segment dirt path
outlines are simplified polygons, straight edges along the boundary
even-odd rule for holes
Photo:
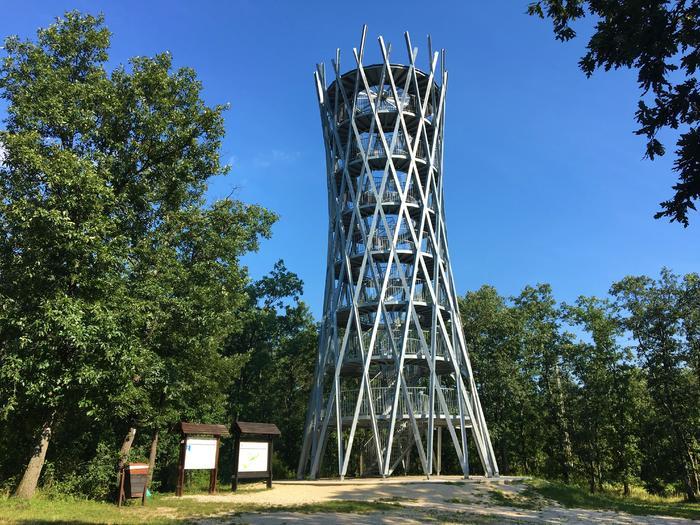
[[[197,500],[284,507],[279,511],[243,514],[239,516],[224,516],[201,521],[201,525],[226,524],[275,525],[302,523],[312,525],[351,524],[382,524],[457,523],[496,524],[527,523],[591,525],[595,524],[616,525],[698,525],[698,521],[660,516],[637,516],[611,511],[565,508],[553,502],[520,495],[526,487],[520,478],[503,477],[497,480],[474,478],[466,481],[456,477],[443,477],[429,481],[422,478],[372,479],[346,481],[276,482],[272,490],[249,488],[236,494],[224,494],[212,496],[185,496]],[[396,510],[390,508],[377,512],[363,513],[295,512],[290,506],[332,502],[333,501],[350,501],[387,503],[396,505]],[[493,495],[494,490],[501,495],[498,502],[494,502]],[[515,506],[508,506],[507,502],[513,500]]]

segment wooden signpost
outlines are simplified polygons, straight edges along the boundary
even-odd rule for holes
[[[239,479],[266,479],[268,488],[272,487],[272,465],[273,439],[281,434],[276,425],[267,423],[257,423],[236,421],[233,426],[234,438],[234,464],[232,486],[233,491],[237,490]]]
[[[176,495],[182,497],[184,486],[185,470],[193,470],[197,469],[210,470],[209,494],[215,493],[217,488],[217,481],[220,443],[221,437],[230,435],[225,425],[201,424],[182,422],[177,426],[182,436],[180,443],[180,453],[178,469],[178,477]]]

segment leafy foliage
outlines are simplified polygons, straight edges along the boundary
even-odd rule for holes
[[[219,160],[225,106],[208,106],[201,97],[202,87],[191,68],[173,69],[169,53],[137,58],[109,72],[106,67],[111,36],[100,18],[71,11],[48,28],[39,30],[35,42],[8,37],[0,73],[0,94],[8,103],[8,117],[0,139],[5,154],[0,171],[0,446],[6,451],[17,446],[28,453],[37,429],[50,428],[59,447],[48,456],[54,483],[85,493],[83,482],[89,478],[93,497],[105,494],[110,481],[104,467],[115,459],[104,452],[134,426],[144,438],[183,419],[229,422],[228,395],[249,356],[225,351],[228,341],[243,330],[242,318],[260,301],[279,301],[295,290],[267,291],[269,284],[263,281],[256,289],[239,257],[258,248],[259,239],[269,237],[276,215],[260,207],[228,199],[205,203],[206,180],[229,171]],[[2,453],[0,472],[16,476],[27,456]],[[134,444],[143,457],[147,441]],[[86,472],[82,481],[73,478],[78,468]],[[289,282],[298,288],[298,279],[289,273]],[[70,455],[60,449],[70,443]],[[168,482],[167,468],[161,481]]]
[[[460,305],[465,333],[499,465],[502,473],[522,473],[556,479],[586,482],[590,492],[601,492],[612,483],[621,485],[624,495],[631,494],[633,487],[641,482],[654,494],[683,493],[688,500],[698,499],[700,421],[698,397],[697,334],[698,274],[679,277],[664,269],[658,280],[643,276],[626,278],[612,285],[610,298],[581,297],[573,304],[556,305],[548,286],[527,287],[517,297],[505,299],[488,285],[466,295]]]
[[[700,197],[700,87],[697,76],[700,59],[700,2],[683,0],[664,1],[650,0],[611,2],[594,0],[539,0],[528,5],[529,14],[552,20],[556,38],[565,42],[577,36],[571,24],[588,15],[596,18],[595,31],[589,40],[586,53],[579,62],[580,67],[587,76],[591,76],[596,69],[629,68],[636,70],[638,83],[642,92],[635,118],[640,127],[635,133],[647,137],[646,156],[652,159],[665,154],[665,147],[659,137],[664,129],[682,130],[676,144],[674,168],[680,178],[673,187],[674,195],[663,203],[655,218],[667,217],[688,227],[689,221],[688,213],[697,208],[695,203]]]

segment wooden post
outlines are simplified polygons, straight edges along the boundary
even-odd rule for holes
[[[180,454],[178,468],[178,478],[176,490],[176,496],[181,497],[183,494],[184,485],[185,469],[186,441],[186,436],[183,432],[180,444]]]
[[[272,486],[272,462],[273,444],[273,440],[270,436],[269,440],[268,455],[268,472],[267,487],[269,490]]]
[[[209,493],[211,494],[216,493],[217,489],[218,471],[219,454],[220,440],[221,436],[217,435],[216,438],[216,446],[215,467],[210,472],[210,476]]]
[[[469,465],[468,444],[464,447],[465,453],[465,459],[466,473],[464,477],[464,479],[469,479],[469,473],[470,475],[469,466]]]
[[[124,481],[125,475],[125,470],[123,466],[122,466],[120,470],[120,480],[119,487],[118,502],[118,506],[121,507],[123,502],[123,499],[125,499],[124,487],[125,479]]]
[[[240,444],[240,435],[236,435],[234,438],[233,468],[232,485],[232,491],[236,491],[238,484],[238,468]]]

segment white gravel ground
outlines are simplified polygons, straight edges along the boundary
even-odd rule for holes
[[[223,523],[259,525],[307,524],[311,525],[420,524],[424,523],[527,524],[533,523],[583,525],[699,525],[698,521],[662,516],[637,516],[611,511],[565,508],[551,501],[543,500],[537,509],[516,508],[494,503],[488,492],[496,490],[509,494],[517,494],[526,488],[521,478],[505,477],[495,480],[474,477],[469,480],[445,476],[429,480],[416,477],[397,477],[384,480],[378,479],[347,480],[291,481],[275,482],[272,490],[258,490],[262,485],[245,489],[237,493],[224,493],[216,495],[194,495],[186,497],[202,500],[213,500],[283,507],[340,500],[397,502],[396,510],[363,514],[343,513],[305,513],[286,510],[275,512],[252,513],[236,516],[223,516],[200,521],[200,525],[210,525]]]

